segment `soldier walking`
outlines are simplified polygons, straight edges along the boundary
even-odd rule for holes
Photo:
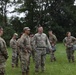
[[[50,30],[49,33],[49,40],[52,47],[51,56],[51,62],[56,61],[55,53],[56,49],[56,44],[57,40],[56,36],[52,33],[52,30]]]
[[[1,37],[3,34],[3,29],[4,28],[0,27],[0,75],[4,75],[5,73],[5,65],[7,58],[8,60],[8,55],[7,50],[6,43],[2,37]]]
[[[72,36],[71,37],[71,32],[67,32],[66,36],[63,41],[64,45],[66,46],[66,50],[68,61],[71,62],[71,61],[74,62],[75,61],[74,56],[74,52],[73,47],[74,43],[76,40],[76,38]]]
[[[39,68],[41,67],[41,71],[44,72],[45,68],[45,64],[46,50],[47,46],[48,47],[50,51],[52,48],[48,39],[47,35],[44,33],[43,32],[43,27],[38,27],[38,33],[35,34],[34,38],[34,42],[35,56],[35,71],[36,73],[39,72]]]

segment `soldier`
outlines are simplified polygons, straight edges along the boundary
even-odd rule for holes
[[[56,36],[52,33],[52,30],[50,30],[49,33],[49,40],[52,47],[51,56],[51,62],[56,61],[56,58],[54,54],[55,54],[56,48],[56,44],[57,40]]]
[[[7,48],[6,47],[6,43],[2,37],[1,39],[1,37],[3,34],[3,28],[1,26],[0,29],[0,75],[4,75],[5,73],[5,63],[8,57]]]
[[[45,69],[45,61],[46,53],[46,49],[48,46],[50,51],[52,48],[48,39],[47,35],[44,33],[43,32],[43,27],[38,27],[38,33],[35,34],[34,38],[34,42],[35,56],[35,71],[36,73],[40,71],[39,70],[40,66],[43,73]]]
[[[18,67],[17,58],[17,40],[16,40],[18,36],[17,32],[16,34],[15,32],[11,40],[10,41],[10,46],[12,49],[12,68],[16,67],[14,66]]]
[[[20,36],[17,41],[17,50],[18,56],[17,57],[17,61],[18,63],[18,58],[19,58],[21,62],[21,50],[20,45],[21,41],[21,37],[23,33],[21,33]]]
[[[34,34],[30,34],[30,39],[32,50],[31,54],[33,59],[34,62],[35,60],[35,53],[33,48],[33,44]]]
[[[66,36],[63,41],[66,47],[66,51],[68,60],[70,63],[71,61],[74,62],[75,61],[74,56],[74,54],[73,45],[76,40],[76,38],[72,36],[71,37],[71,32],[67,32]]]
[[[21,65],[22,71],[22,75],[29,75],[29,71],[30,59],[31,47],[29,33],[30,35],[30,28],[28,27],[24,27],[23,31],[24,30],[23,36],[22,34],[21,39],[21,45],[20,43],[21,51]]]

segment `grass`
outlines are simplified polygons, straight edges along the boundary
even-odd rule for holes
[[[57,44],[57,50],[55,56],[56,54],[57,61],[55,62],[50,62],[50,55],[47,55],[46,58],[46,70],[44,73],[38,72],[40,73],[36,75],[76,75],[76,62],[72,63],[68,63],[68,61],[66,57],[66,53],[65,48],[63,44]],[[12,52],[10,48],[8,48],[9,56],[10,56],[8,60],[7,59],[6,68],[6,74],[4,75],[21,75],[21,71],[20,67],[18,68],[12,69],[11,64],[11,60]],[[34,69],[35,71],[34,67],[34,64],[31,58],[30,71],[30,75],[35,75]],[[76,52],[75,55],[76,57]]]

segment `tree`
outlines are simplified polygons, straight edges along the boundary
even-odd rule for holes
[[[75,31],[76,33],[75,23],[76,25],[76,9],[75,11],[76,7],[72,4],[74,4],[74,0],[69,0],[69,3],[68,0],[14,0],[11,2],[8,0],[1,0],[0,3],[0,20],[3,22],[1,23],[0,24],[3,24],[5,29],[5,24],[6,26],[7,24],[8,17],[7,19],[6,14],[8,11],[6,11],[6,7],[9,2],[11,7],[11,5],[19,6],[17,7],[16,7],[14,11],[11,13],[15,12],[19,13],[17,14],[23,13],[25,14],[24,17],[20,18],[15,16],[16,17],[11,17],[9,21],[8,20],[8,24],[9,28],[7,26],[6,28],[8,28],[4,30],[6,30],[10,28],[11,28],[11,26],[13,31],[18,33],[19,35],[22,31],[24,26],[27,26],[31,28],[31,32],[37,32],[35,31],[38,26],[40,25],[44,27],[45,33],[47,33],[49,29],[52,29],[53,31],[56,35],[59,41],[62,41],[63,37],[64,39],[65,34],[67,31],[71,31],[72,32],[74,36],[76,36]],[[60,36],[61,35],[63,36]]]
[[[10,0],[0,0],[0,15],[2,15],[2,24],[3,26],[7,26],[7,5],[9,1]]]

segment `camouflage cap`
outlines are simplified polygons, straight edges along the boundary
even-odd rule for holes
[[[16,36],[18,36],[18,34],[16,33],[13,34]]]
[[[30,28],[28,27],[24,27],[23,30],[30,30]]]

